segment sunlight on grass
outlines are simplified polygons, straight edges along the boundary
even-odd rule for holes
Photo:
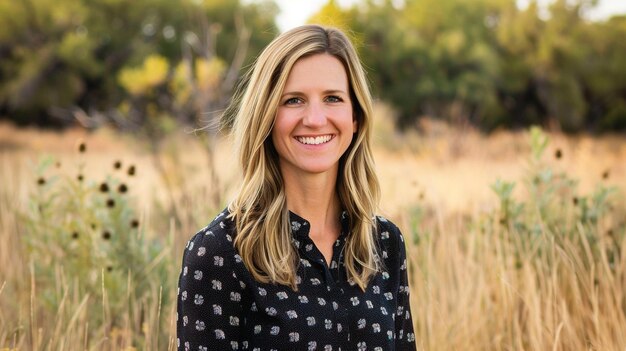
[[[626,155],[626,142],[618,138],[567,137],[535,129],[516,133],[497,133],[488,138],[472,130],[458,130],[426,121],[420,133],[400,135],[388,128],[379,127],[375,143],[384,196],[381,210],[398,223],[406,235],[410,264],[413,314],[419,350],[622,350],[626,348],[626,239],[624,189],[626,170],[618,161]],[[91,135],[77,131],[57,134],[0,126],[0,243],[0,350],[175,350],[175,298],[180,256],[187,239],[224,206],[236,183],[234,160],[227,139],[219,143],[216,155],[217,184],[207,184],[209,169],[204,152],[192,135],[173,135],[158,156],[167,177],[159,176],[143,142],[105,130]],[[166,194],[165,180],[172,191]]]

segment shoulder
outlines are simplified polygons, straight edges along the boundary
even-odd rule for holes
[[[378,215],[374,217],[377,229],[377,233],[376,234],[379,240],[385,242],[390,242],[395,244],[404,243],[404,238],[401,231],[396,224],[391,221],[383,216]]]
[[[208,225],[196,232],[186,244],[184,255],[186,261],[192,261],[196,258],[211,257],[219,253],[234,253],[234,249],[233,240],[235,232],[235,224],[228,216],[228,211],[225,209],[216,216]]]
[[[382,249],[382,255],[384,260],[387,261],[391,259],[403,259],[406,255],[406,249],[404,236],[398,226],[390,220],[382,216],[375,216],[376,229],[376,233],[375,233],[379,248]]]

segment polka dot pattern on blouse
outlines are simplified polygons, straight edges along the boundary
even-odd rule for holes
[[[178,350],[244,350],[263,351],[304,350],[345,351],[352,350],[399,350],[416,350],[409,300],[406,254],[403,237],[396,225],[381,217],[377,217],[377,240],[384,269],[373,277],[364,292],[355,284],[348,280],[344,265],[343,251],[348,228],[348,221],[345,211],[341,216],[342,232],[333,247],[332,261],[329,265],[308,235],[309,222],[290,211],[292,240],[301,258],[297,273],[298,291],[282,285],[260,283],[254,280],[233,245],[235,230],[234,222],[227,218],[228,213],[225,209],[213,222],[193,236],[185,248],[179,282],[177,302],[177,336]]]

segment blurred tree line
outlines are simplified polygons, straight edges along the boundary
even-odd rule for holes
[[[597,4],[597,0],[554,0],[545,13],[533,0],[526,9],[518,9],[515,0],[439,0],[369,1],[349,9],[341,9],[331,0],[311,21],[332,24],[352,31],[378,95],[397,109],[399,126],[413,125],[420,116],[444,118],[457,123],[472,123],[486,130],[502,127],[508,128],[538,124],[571,132],[586,130],[597,131],[626,130],[626,20],[626,16],[615,16],[603,22],[588,21],[584,15]]]
[[[238,0],[22,0],[0,2],[0,115],[20,123],[34,123],[42,125],[64,125],[78,121],[89,128],[112,121],[120,128],[128,130],[151,128],[151,134],[162,133],[178,123],[195,125],[207,123],[213,113],[224,107],[239,76],[241,67],[250,63],[255,56],[278,32],[274,18],[279,10],[273,2],[244,3]]]
[[[422,115],[445,119],[455,123],[472,123],[486,130],[541,124],[573,132],[584,130],[599,131],[626,130],[626,28],[626,15],[595,22],[587,20],[584,15],[596,5],[596,0],[555,0],[545,13],[533,0],[526,9],[518,9],[515,0],[364,0],[345,10],[331,0],[310,21],[346,28],[357,44],[377,95],[396,109],[398,126],[412,126]],[[0,2],[0,118],[8,118],[19,123],[57,124],[80,123],[89,127],[112,121],[123,129],[145,128],[159,134],[178,124],[204,125],[225,107],[242,70],[278,32],[275,21],[278,10],[274,3],[233,0],[23,0]]]

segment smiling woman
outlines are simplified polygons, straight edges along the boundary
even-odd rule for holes
[[[352,45],[343,33],[335,29],[311,25],[296,28],[279,36],[262,52],[249,75],[241,97],[233,100],[234,132],[243,174],[241,188],[229,206],[190,240],[185,250],[179,284],[177,329],[179,350],[415,350],[415,344],[410,308],[405,247],[401,233],[393,223],[375,215],[379,194],[370,145],[372,103],[364,72]]]

